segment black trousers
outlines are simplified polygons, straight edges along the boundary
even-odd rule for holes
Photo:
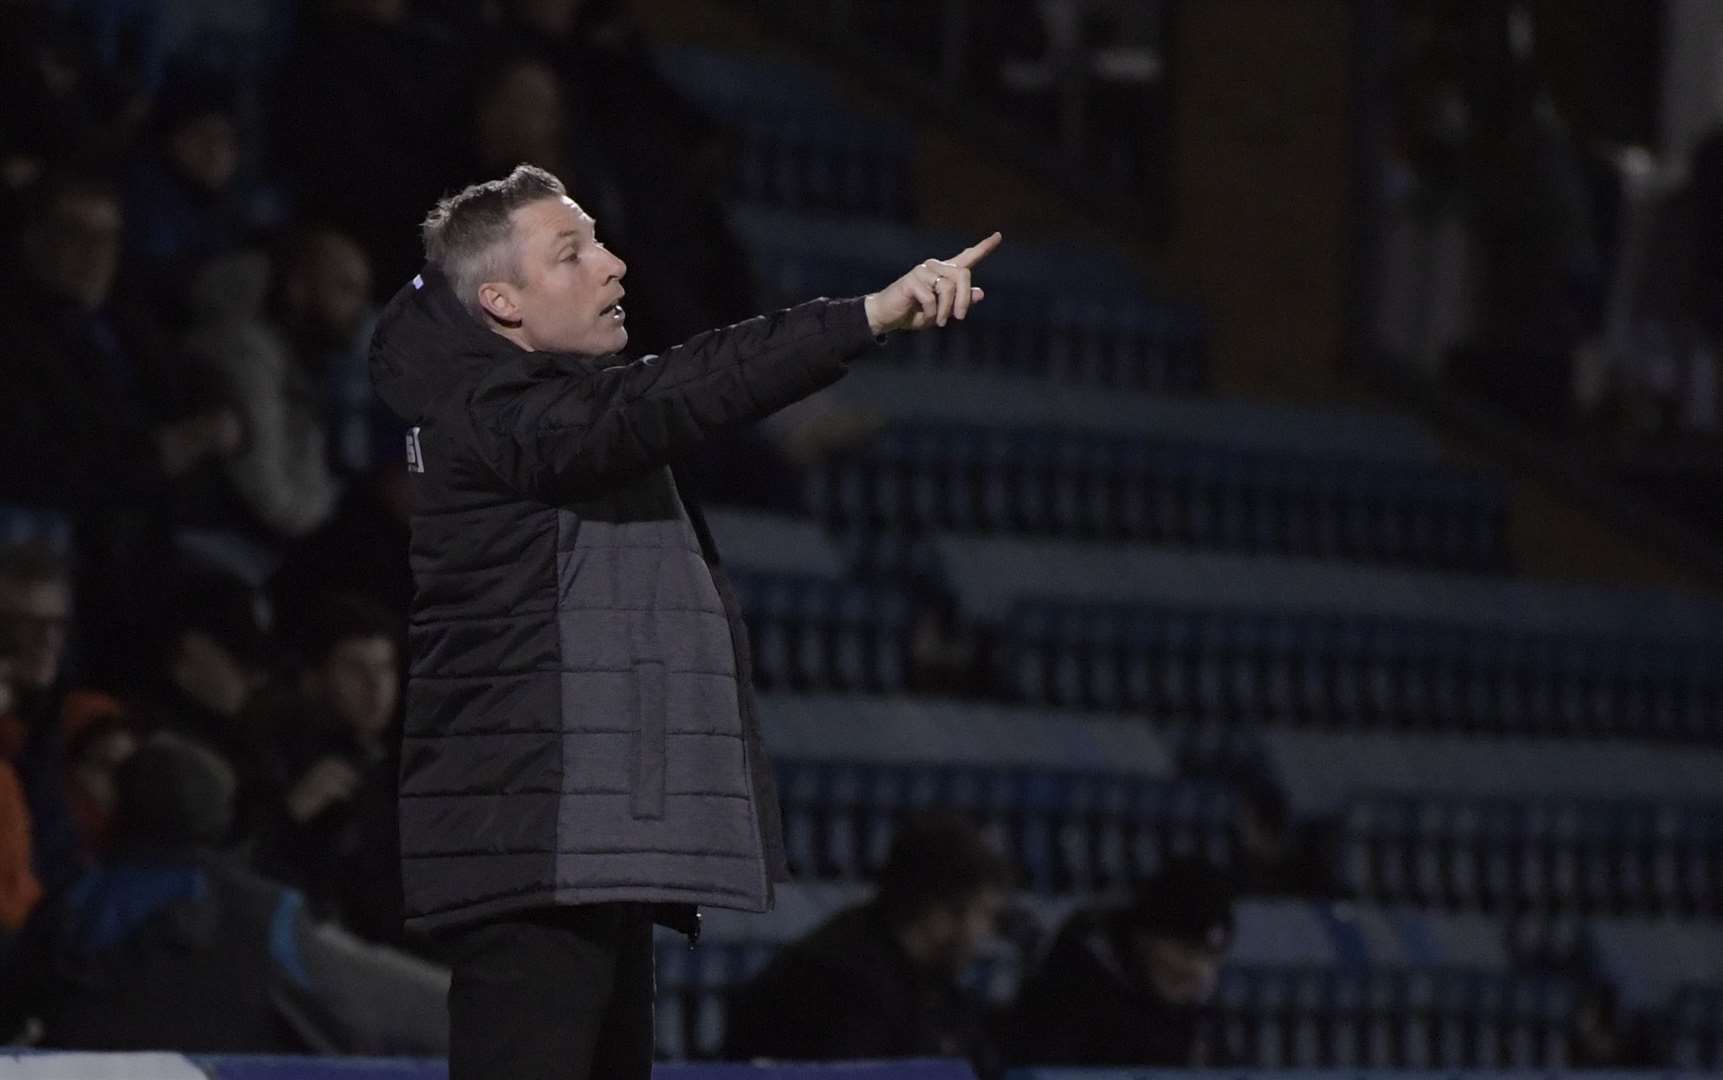
[[[643,904],[602,904],[534,910],[453,932],[447,941],[452,977],[449,999],[449,1080],[648,1080],[652,1072],[654,977],[651,908]]]

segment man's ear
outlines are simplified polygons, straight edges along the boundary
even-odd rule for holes
[[[492,318],[505,325],[517,327],[520,323],[520,313],[514,289],[506,283],[488,282],[479,286],[479,298],[482,309]]]

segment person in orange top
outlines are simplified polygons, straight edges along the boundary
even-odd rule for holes
[[[25,795],[15,769],[5,757],[0,757],[0,932],[13,933],[20,929],[39,900],[42,892],[33,870],[30,837],[31,820]],[[10,719],[15,707],[15,694],[13,688],[14,667],[12,657],[0,657],[0,722]]]
[[[32,868],[43,889],[51,892],[70,883],[90,860],[82,849],[67,795],[65,753],[68,715],[79,712],[73,705],[79,695],[68,688],[63,667],[72,615],[73,575],[64,558],[46,545],[26,544],[0,549],[0,654],[10,657],[9,706],[0,713],[0,759],[8,762],[27,801]]]

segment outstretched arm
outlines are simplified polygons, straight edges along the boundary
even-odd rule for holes
[[[757,420],[832,383],[847,373],[847,361],[883,333],[945,324],[950,317],[963,318],[984,293],[971,284],[971,268],[1001,243],[998,232],[947,261],[927,260],[879,292],[857,301],[817,301],[700,335],[662,354],[599,370],[558,362],[509,366],[481,384],[470,401],[472,421],[497,472],[536,497],[581,498],[680,457],[722,427]]]
[[[984,299],[984,290],[972,285],[972,268],[1000,245],[1003,236],[996,232],[947,261],[928,259],[882,291],[866,297],[866,309],[870,326],[876,334],[897,330],[920,330],[932,325],[945,326],[950,318],[965,319],[971,305]]]

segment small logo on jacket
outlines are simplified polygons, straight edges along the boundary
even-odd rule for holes
[[[409,472],[424,473],[425,471],[423,455],[419,437],[420,427],[414,426],[405,435],[407,468]]]

